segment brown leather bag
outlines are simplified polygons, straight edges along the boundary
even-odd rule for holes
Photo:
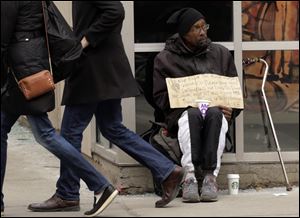
[[[52,76],[48,70],[43,70],[39,72],[24,78],[17,82],[20,89],[24,95],[27,100],[31,100],[32,99],[40,96],[46,93],[55,89],[54,81]]]
[[[13,71],[12,72],[13,75],[20,89],[24,95],[27,100],[31,100],[32,99],[40,96],[54,90],[55,88],[53,77],[51,61],[49,45],[48,34],[46,22],[45,17],[44,4],[46,4],[43,0],[42,2],[43,14],[45,30],[46,35],[45,33],[49,61],[50,69],[50,71],[46,70],[43,70],[26,77],[18,81]]]

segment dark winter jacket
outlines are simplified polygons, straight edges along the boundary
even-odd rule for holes
[[[157,55],[154,61],[153,90],[154,100],[157,105],[164,113],[165,117],[165,121],[168,126],[170,133],[177,136],[178,125],[177,124],[182,112],[187,108],[171,109],[170,106],[165,78],[175,78],[207,73],[217,74],[232,77],[238,76],[233,59],[228,49],[221,45],[212,43],[209,44],[208,48],[203,51],[193,52],[186,46],[178,34],[176,34],[169,38],[166,43],[165,49]],[[233,120],[241,110],[234,110],[232,118]]]
[[[90,44],[84,51],[85,55],[82,56],[78,64],[78,67],[69,79],[66,80],[65,85],[62,104],[69,105],[96,102],[109,99],[116,99],[135,96],[139,94],[136,82],[133,76],[124,48],[121,36],[121,32],[124,16],[124,9],[120,1],[73,1],[73,25],[74,31],[79,41],[85,36]]]
[[[26,100],[17,86],[17,83],[12,75],[11,71],[6,70],[8,66],[14,72],[17,79],[18,80],[38,72],[42,70],[49,69],[48,54],[45,39],[45,33],[41,1],[1,1],[1,79],[6,80],[1,82],[1,109],[9,113],[20,114],[37,114],[47,112],[54,109],[54,92],[50,92],[42,96],[29,101]]]

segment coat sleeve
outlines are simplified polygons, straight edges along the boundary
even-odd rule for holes
[[[170,110],[166,81],[165,82],[166,78],[162,71],[162,62],[160,57],[159,55],[155,58],[154,62],[153,81],[153,96],[155,103],[159,109],[160,109],[165,112]]]
[[[228,76],[235,77],[237,77],[238,76],[236,68],[233,57],[232,56],[228,49],[227,51],[228,53],[227,69],[226,71]],[[231,126],[231,124],[240,113],[242,110],[243,109],[239,109],[233,108],[232,115],[230,123]]]
[[[11,39],[14,33],[15,26],[17,18],[19,5],[17,1],[1,1],[1,87],[2,87],[6,80],[7,76],[6,71],[7,73],[7,50]]]
[[[99,43],[108,37],[111,32],[115,29],[115,27],[122,23],[125,16],[125,12],[122,3],[119,1],[91,1],[91,3],[95,5],[99,12],[97,17],[94,22],[87,31],[85,35],[92,47],[96,47]]]
[[[7,49],[11,39],[14,33],[15,26],[17,18],[18,12],[18,1],[1,1],[1,58],[3,57],[4,51],[5,53]]]

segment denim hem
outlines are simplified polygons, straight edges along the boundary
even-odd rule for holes
[[[65,197],[61,195],[57,192],[56,191],[56,196],[62,199],[62,200],[71,201],[79,201],[80,200],[79,196],[75,198]]]
[[[110,183],[106,183],[108,184],[102,186],[101,188],[96,191],[94,191],[95,196],[97,194],[98,194],[102,193],[109,185],[110,187]]]
[[[163,177],[160,183],[161,183],[166,180],[169,176],[174,170],[176,167],[176,165],[173,165],[173,167],[169,169],[165,176]]]

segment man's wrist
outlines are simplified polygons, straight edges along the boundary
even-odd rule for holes
[[[89,42],[87,41],[86,37],[83,37],[81,41],[81,44],[83,48],[85,48],[89,46]]]

